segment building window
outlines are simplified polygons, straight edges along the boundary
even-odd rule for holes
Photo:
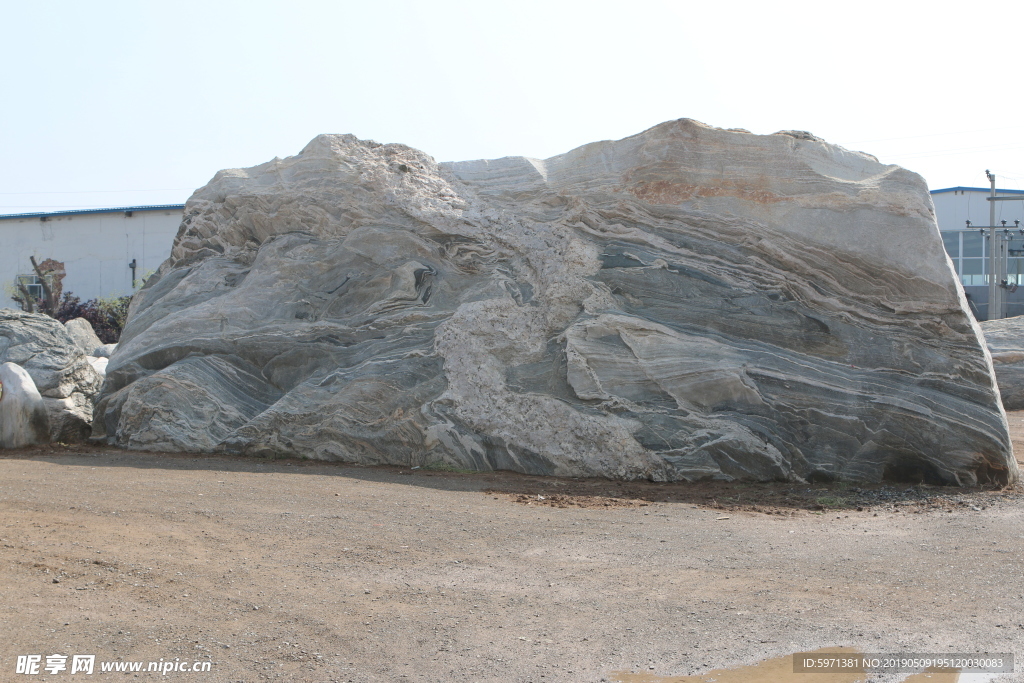
[[[29,275],[18,275],[16,278],[16,283],[24,286],[31,296],[36,299],[42,299],[44,295],[42,285],[38,276],[34,274]]]
[[[979,231],[960,231],[963,240],[962,247],[962,256],[967,257],[982,257],[986,256],[986,248],[987,240]]]
[[[1010,250],[1010,258],[1007,259],[1007,280],[1008,284],[1013,284],[1020,285],[1024,284],[1024,259],[1013,256],[1016,250]]]
[[[944,247],[952,261],[957,274],[964,286],[986,286],[988,267],[987,260],[988,245],[986,236],[981,234],[977,229],[970,230],[942,231],[942,236]],[[1008,274],[1011,280],[1024,280],[1018,273],[1016,259],[1010,259]]]
[[[981,258],[963,258],[960,267],[960,278],[964,286],[982,286],[987,284],[985,273],[985,259]]]
[[[950,257],[955,261],[960,255],[960,245],[961,233],[958,231],[947,231],[942,233],[942,236],[945,248]]]
[[[953,263],[958,276],[964,286],[987,286],[988,260],[988,239],[977,230],[943,231],[942,236],[944,246]],[[1015,237],[1008,242],[1007,275],[1007,284],[1024,286],[1024,246],[1019,237]]]

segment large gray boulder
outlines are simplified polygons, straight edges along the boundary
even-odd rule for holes
[[[0,365],[0,449],[19,448],[31,445],[46,443],[50,440],[50,426],[47,408],[30,375],[21,367],[13,363],[5,362]]]
[[[318,136],[296,157],[219,173],[190,199],[171,256],[136,297],[96,411],[96,428],[113,443],[132,448],[297,456],[345,461],[651,480],[726,479],[908,480],[965,484],[1014,481],[1018,475],[989,359],[942,247],[926,185],[918,175],[795,131],[761,136],[680,119],[623,140],[594,143],[544,161],[521,157],[443,164],[410,147],[361,141],[351,136]]]
[[[998,385],[1000,390],[1003,404],[1006,410],[1024,410],[1024,315],[1005,319],[986,321],[981,323],[985,338],[992,357]]]
[[[96,348],[103,345],[90,322],[84,318],[75,318],[64,323],[65,328],[80,350],[86,355],[96,355],[94,352]]]
[[[11,309],[0,309],[0,363],[11,362],[22,367],[30,375],[46,406],[49,416],[51,440],[64,443],[80,442],[88,438],[91,432],[93,401],[101,388],[102,378],[95,371],[84,354],[60,322],[46,315],[25,313]]]

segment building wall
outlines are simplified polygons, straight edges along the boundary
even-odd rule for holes
[[[7,289],[14,284],[16,276],[33,274],[29,257],[34,255],[39,262],[49,258],[63,262],[67,274],[63,282],[63,288],[84,300],[132,294],[133,288],[130,261],[137,260],[136,276],[139,280],[158,267],[168,256],[183,215],[183,206],[150,208],[131,207],[129,217],[125,208],[84,212],[70,212],[16,216],[0,216],[0,281]],[[5,290],[0,293],[0,307],[14,306]]]
[[[965,221],[970,219],[975,226],[989,225],[989,203],[986,199],[989,195],[989,190],[981,188],[951,188],[947,190],[932,190],[932,197],[940,230],[961,230],[965,228]],[[1005,219],[1012,228],[1014,218],[1024,222],[1024,192],[1016,190],[997,190],[998,196],[1019,196],[1021,201],[1006,201],[996,202],[996,224]]]

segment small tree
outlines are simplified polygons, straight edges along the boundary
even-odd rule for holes
[[[64,292],[62,282],[66,274],[63,263],[50,259],[38,263],[33,255],[30,260],[42,291],[42,297],[35,296],[22,281],[18,280],[13,291],[8,290],[12,298],[25,312],[46,314],[62,322],[81,317],[89,321],[97,335],[103,343],[117,343],[126,320],[131,297],[127,296],[93,299],[83,302],[71,292]]]
[[[63,263],[50,258],[39,263],[34,256],[30,256],[30,261],[44,295],[38,298],[31,293],[25,283],[20,280],[16,281],[16,291],[12,297],[20,306],[23,310],[30,313],[38,311],[52,316],[57,310],[60,304],[62,292],[62,282],[66,274]]]

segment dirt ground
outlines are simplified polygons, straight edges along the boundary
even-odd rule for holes
[[[18,655],[41,655],[39,679],[90,679],[70,672],[73,654],[95,655],[95,675],[106,680],[167,678],[215,681],[604,681],[650,683],[822,648],[871,653],[1013,653],[1024,656],[1024,492],[904,486],[874,487],[718,484],[683,485],[547,479],[503,473],[475,474],[127,452],[110,449],[53,447],[5,453],[0,463],[0,681],[33,679],[16,673]],[[710,676],[723,681],[846,681],[861,678],[787,673],[787,660],[773,660],[769,674],[752,669]],[[209,663],[209,672],[147,672],[150,663]],[[1024,454],[1024,412],[1009,415],[1018,454]],[[51,675],[42,668],[51,654],[67,655],[67,669]],[[100,672],[101,664],[142,662],[142,672]]]

